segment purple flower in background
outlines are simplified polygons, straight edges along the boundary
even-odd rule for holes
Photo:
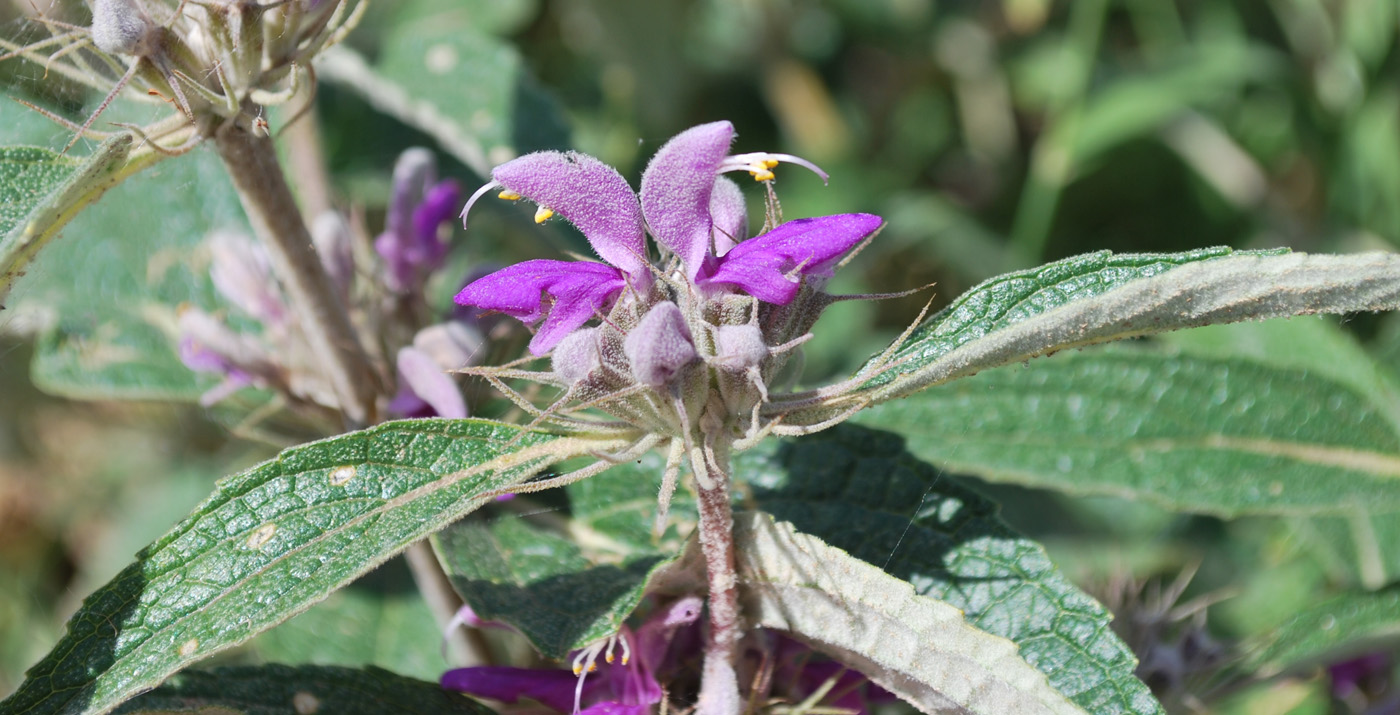
[[[469,283],[456,297],[458,303],[504,313],[529,324],[543,321],[529,347],[534,355],[544,354],[591,319],[609,309],[626,287],[644,296],[652,285],[654,269],[647,260],[645,238],[648,228],[659,244],[682,261],[685,276],[704,296],[741,291],[767,303],[786,304],[796,298],[802,276],[829,277],[836,261],[880,226],[881,218],[867,214],[848,214],[792,221],[746,242],[747,222],[743,195],[723,173],[745,170],[762,182],[773,178],[772,168],[783,161],[801,164],[826,177],[815,165],[790,155],[760,153],[728,155],[735,129],[726,121],[696,126],[669,140],[653,158],[642,176],[640,199],[617,171],[589,155],[540,151],[497,166],[490,182],[471,197],[462,213],[464,220],[472,205],[489,190],[499,187],[504,199],[528,198],[538,204],[537,222],[557,213],[575,224],[605,263],[529,260]]]
[[[663,666],[673,637],[679,629],[695,623],[703,609],[700,597],[689,596],[661,609],[635,631],[625,627],[614,637],[578,652],[572,670],[501,667],[470,667],[447,671],[440,680],[444,688],[511,703],[528,697],[560,713],[582,713],[591,715],[651,713],[665,695],[657,676]],[[606,649],[605,664],[592,671],[597,659]]]
[[[401,348],[396,357],[398,393],[389,405],[389,410],[403,417],[429,417],[464,418],[469,415],[457,381],[446,372],[473,364],[486,340],[477,327],[468,321],[453,320],[424,328],[415,335],[412,345]]]
[[[436,181],[436,162],[431,152],[420,147],[406,150],[399,158],[394,169],[391,199],[387,210],[385,230],[374,242],[375,250],[385,261],[387,268],[386,281],[391,289],[401,292],[419,290],[429,274],[441,267],[447,253],[447,245],[439,236],[439,228],[455,214],[461,195],[460,186],[452,179]]]

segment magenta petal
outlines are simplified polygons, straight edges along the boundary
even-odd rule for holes
[[[514,702],[523,697],[528,697],[562,713],[572,712],[578,678],[569,671],[561,669],[532,669],[505,667],[471,667],[449,670],[439,679],[443,688],[482,697],[509,702]]]
[[[492,173],[492,178],[503,187],[554,211],[569,220],[584,234],[600,257],[627,273],[637,282],[650,281],[650,272],[644,264],[645,248],[641,211],[634,193],[626,181],[615,169],[588,155],[572,152],[538,152],[523,156],[496,167]]]
[[[830,276],[834,266],[844,254],[880,227],[882,218],[869,214],[840,214],[831,216],[795,220],[782,224],[770,232],[741,243],[719,260],[718,268],[699,282],[707,285],[726,284],[735,286],[764,302],[784,305],[796,297],[799,288],[798,275],[825,277]]]
[[[503,313],[531,324],[543,317],[545,321],[530,344],[531,353],[538,355],[545,353],[566,336],[581,326],[597,313],[605,310],[609,301],[626,286],[620,270],[604,264],[537,259],[513,265],[485,276],[466,286],[454,299],[459,304]]]
[[[747,205],[740,187],[729,178],[719,177],[715,181],[710,200],[710,213],[713,225],[712,230],[714,255],[723,256],[737,244],[747,238]]]
[[[655,703],[633,705],[610,701],[603,701],[580,710],[578,715],[649,715],[654,709]]]
[[[734,127],[727,121],[720,121],[691,128],[675,136],[657,151],[643,174],[640,193],[642,209],[649,227],[659,242],[682,259],[691,278],[698,274],[709,249],[711,238],[711,196],[720,165],[727,155],[734,135]]]

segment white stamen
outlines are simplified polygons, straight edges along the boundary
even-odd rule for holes
[[[719,168],[720,173],[735,171],[746,171],[755,174],[756,179],[760,176],[759,172],[771,169],[774,162],[790,163],[805,167],[820,177],[826,184],[829,178],[828,174],[815,164],[800,157],[788,154],[759,152],[728,156],[722,161]]]
[[[489,191],[500,185],[496,182],[492,181],[487,183],[474,192],[465,205],[459,216],[463,222],[463,227],[466,228],[467,222],[467,215],[473,205],[484,195]]]

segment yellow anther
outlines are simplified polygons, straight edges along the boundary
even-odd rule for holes
[[[611,652],[605,655],[605,661],[610,664],[614,662],[614,656]]]
[[[755,169],[750,171],[751,174],[756,181],[762,182],[771,180],[775,178],[775,174],[771,171],[765,169],[759,170]]]
[[[498,198],[505,200],[514,201],[522,198],[520,194],[509,190],[503,190],[498,193]]]
[[[777,167],[779,163],[779,161],[775,159],[768,159],[763,161],[763,164],[766,168],[771,169]]]
[[[580,675],[583,670],[582,664],[575,664],[572,669],[575,676]]]
[[[621,665],[626,666],[630,660],[629,654],[624,654],[621,659]]]
[[[554,215],[554,211],[550,209],[542,206],[537,209],[534,218],[534,220],[537,224],[542,223]]]
[[[596,662],[591,662],[593,663],[589,663],[588,670],[591,674],[591,672],[595,672],[597,670],[597,666]]]

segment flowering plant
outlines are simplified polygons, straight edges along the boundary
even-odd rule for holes
[[[1160,253],[1099,251],[1038,264],[1050,232],[1039,227],[1076,171],[1090,171],[1081,128],[1105,121],[1050,99],[1044,143],[1030,154],[1022,201],[1007,242],[933,296],[902,263],[913,237],[950,214],[893,191],[938,175],[930,165],[893,179],[898,152],[858,163],[833,144],[802,140],[801,121],[841,125],[819,73],[778,61],[761,84],[796,155],[758,150],[765,123],[746,111],[664,134],[585,117],[571,149],[556,106],[523,74],[515,49],[485,32],[508,6],[448,10],[435,0],[407,0],[352,37],[366,0],[90,0],[87,11],[36,11],[5,59],[56,79],[25,79],[14,92],[35,91],[0,113],[0,326],[31,331],[35,383],[66,396],[187,401],[174,421],[192,444],[214,443],[264,460],[222,480],[117,575],[82,571],[97,587],[1,703],[0,712],[1158,713],[1325,662],[1334,687],[1316,688],[1352,708],[1392,701],[1378,635],[1389,633],[1395,595],[1388,537],[1400,512],[1397,382],[1327,323],[1253,323],[1105,349],[1085,347],[1249,320],[1400,309],[1400,259],[1390,252],[1327,255],[1211,247]],[[1213,627],[1216,603],[1237,590],[1180,557],[1153,553],[1183,573],[1167,588],[1110,570],[1111,580],[1068,577],[1090,567],[1015,531],[969,475],[1041,489],[990,492],[1010,505],[1007,520],[1110,523],[1122,531],[1178,528],[1165,511],[1286,519],[1329,555],[1352,549],[1355,574],[1333,561],[1315,592],[1244,639],[1245,630]],[[985,37],[950,19],[934,49],[957,91],[973,162],[992,161],[1006,129],[1043,125],[975,120],[1007,87],[987,80]],[[1213,122],[1187,106],[1153,127],[1180,154],[1224,182],[1241,164]],[[173,449],[119,444],[103,460],[145,475],[147,461]],[[6,547],[58,516],[30,506],[28,481]],[[423,133],[363,131],[363,101]],[[556,10],[573,44],[587,44],[594,9]],[[86,433],[35,427],[35,444],[81,452]],[[77,545],[109,541],[89,504],[72,530]],[[603,95],[629,97],[627,72],[601,72]],[[62,101],[72,84],[97,89],[93,107]],[[631,179],[633,137],[656,149]],[[899,319],[857,320],[841,310],[891,310]],[[1273,539],[1260,560],[1293,558]]]

